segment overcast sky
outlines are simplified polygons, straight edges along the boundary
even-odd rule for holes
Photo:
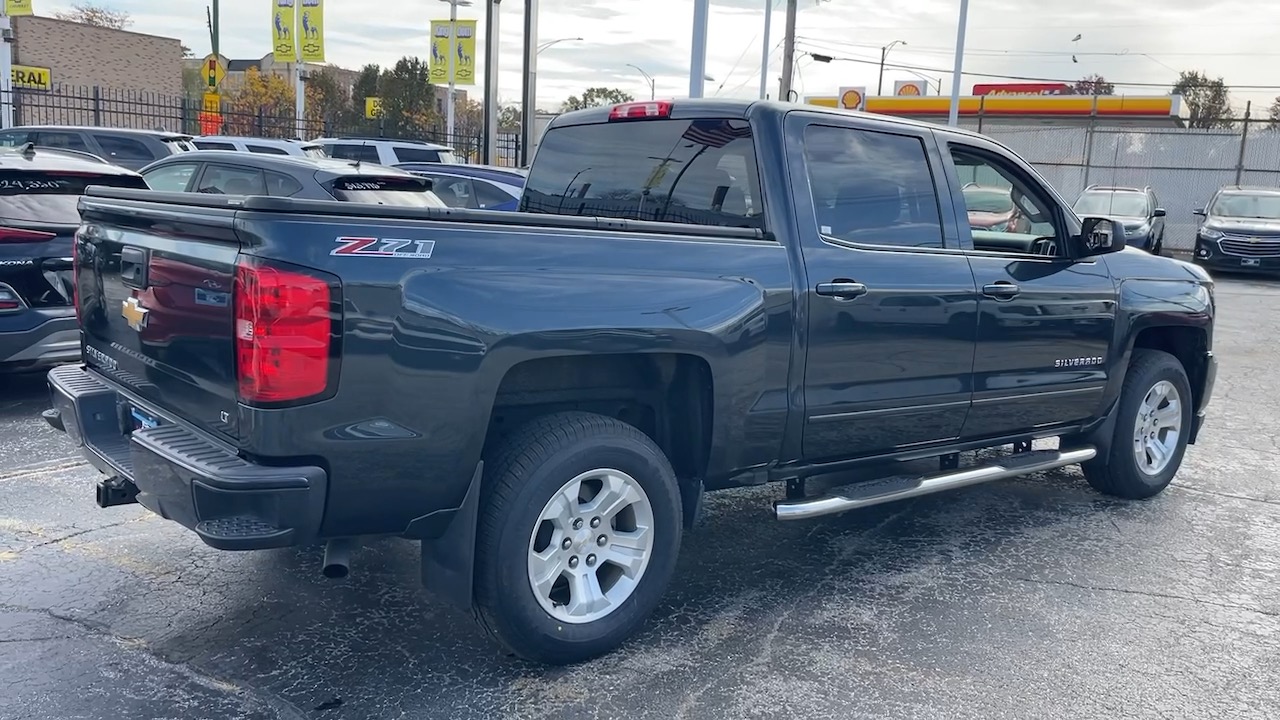
[[[971,0],[964,70],[968,72],[1070,80],[1095,72],[1118,84],[1117,93],[1165,94],[1181,69],[1199,69],[1236,87],[1231,98],[1242,113],[1246,99],[1267,106],[1280,89],[1243,86],[1280,86],[1280,47],[1275,46],[1276,28],[1280,27],[1280,3],[1269,0],[1069,0]],[[648,96],[648,84],[628,63],[638,65],[657,78],[658,96],[687,96],[692,17],[692,0],[541,0],[540,40],[580,37],[584,40],[559,43],[539,56],[539,107],[555,109],[566,96],[597,85],[623,88],[639,98]],[[865,86],[875,93],[880,47],[897,39],[907,42],[891,50],[888,62],[912,66],[949,92],[959,0],[800,0],[796,89],[804,95],[835,94],[837,86]],[[370,62],[388,65],[405,55],[428,56],[427,33],[430,20],[448,18],[448,3],[440,0],[326,0],[327,58],[334,64],[355,69]],[[752,97],[758,94],[765,0],[713,0],[707,66],[707,95]],[[93,0],[133,14],[135,31],[180,38],[202,56],[210,50],[203,0]],[[271,0],[222,0],[222,53],[234,58],[260,57],[269,51]],[[502,101],[519,101],[523,0],[503,1],[500,94]],[[784,17],[782,0],[774,0],[769,88],[777,96]],[[483,38],[484,0],[459,9],[459,17],[479,19]],[[38,15],[71,5],[68,0],[34,0]],[[894,80],[916,77],[910,71],[889,67],[884,76],[888,93]],[[816,63],[806,52],[845,58],[830,64]],[[968,74],[961,85],[966,93],[974,82],[1000,81]]]

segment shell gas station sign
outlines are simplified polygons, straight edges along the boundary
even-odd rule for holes
[[[894,89],[894,96],[901,97],[915,97],[927,95],[928,84],[921,80],[901,80],[895,82]]]

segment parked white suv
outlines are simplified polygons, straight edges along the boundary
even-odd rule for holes
[[[311,142],[321,145],[329,157],[393,166],[401,163],[418,162],[443,163],[459,163],[464,162],[447,146],[420,141],[376,138],[343,137],[345,138],[317,138]]]
[[[284,139],[273,139],[249,137],[219,136],[200,136],[192,139],[192,143],[200,150],[226,150],[264,154],[302,156],[321,158],[326,157],[323,149],[318,143]]]

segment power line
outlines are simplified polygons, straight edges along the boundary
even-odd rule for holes
[[[1029,82],[1061,83],[1074,84],[1077,80],[1071,79],[1023,76],[1019,75],[962,71],[964,76],[1024,81]],[[864,64],[879,65],[879,60],[844,57],[808,52],[817,62],[822,62],[821,57],[830,61],[850,62]],[[885,67],[923,72],[944,73],[951,72],[951,69],[892,63],[886,63]],[[1154,87],[1167,88],[1172,87],[1173,83],[1131,82],[1114,81],[1106,78],[1107,84],[1130,87]],[[1280,85],[1226,85],[1227,89],[1244,90],[1280,90]],[[1202,85],[1209,88],[1215,85]]]
[[[992,48],[966,48],[965,55],[1013,56],[1046,57],[1065,56],[1094,57],[1145,56],[1181,57],[1231,57],[1280,56],[1280,52],[1259,53],[1255,52],[1173,52],[1163,51],[1147,53],[1126,49],[1119,51],[1086,51],[1016,50],[1007,50]],[[877,45],[799,36],[799,40],[819,43],[832,46],[879,50],[882,46]],[[935,54],[950,55],[954,52],[954,48],[938,46],[929,46],[908,44],[905,51],[909,54]]]

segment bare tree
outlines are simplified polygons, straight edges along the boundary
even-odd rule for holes
[[[86,2],[73,4],[71,11],[58,11],[53,14],[56,19],[90,25],[114,29],[124,29],[134,24],[129,12],[116,10],[106,6]]]

